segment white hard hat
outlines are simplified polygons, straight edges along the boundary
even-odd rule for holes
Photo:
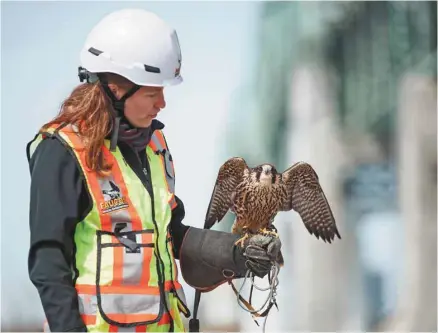
[[[91,30],[81,51],[80,56],[81,66],[91,73],[111,72],[122,76],[140,86],[162,86],[178,84],[183,81],[180,74],[181,62],[181,51],[176,31],[155,14],[141,9],[124,9],[111,13],[106,16]]]

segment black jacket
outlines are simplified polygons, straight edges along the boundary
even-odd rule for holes
[[[29,276],[38,291],[47,320],[52,331],[87,331],[79,313],[77,296],[72,276],[72,269],[74,269],[74,247],[73,236],[76,225],[87,215],[91,207],[91,201],[83,178],[73,155],[56,138],[49,138],[41,142],[29,162],[31,177],[30,202],[30,247],[28,259]],[[177,260],[180,247],[185,233],[189,227],[182,224],[185,213],[183,203],[176,196],[177,206],[173,209],[170,229],[174,247],[174,254]],[[128,146],[122,152],[127,163],[134,169],[139,167],[137,157],[134,161],[126,152],[135,153]],[[145,156],[139,156],[143,163],[147,163]]]

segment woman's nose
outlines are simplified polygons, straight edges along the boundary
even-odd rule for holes
[[[164,96],[164,92],[162,91],[158,94],[156,102],[156,107],[161,109],[165,107],[166,106],[166,102]]]

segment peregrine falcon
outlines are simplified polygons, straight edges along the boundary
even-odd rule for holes
[[[251,234],[273,234],[278,237],[272,224],[276,214],[280,211],[288,211],[292,209],[298,213],[309,233],[331,244],[335,237],[341,238],[336,226],[335,220],[328,202],[319,183],[318,177],[314,169],[308,163],[302,162],[296,163],[282,173],[277,172],[276,168],[271,164],[263,164],[250,169],[243,158],[233,157],[226,161],[220,168],[206,215],[206,227],[211,228],[215,223],[220,222],[229,209],[236,215],[232,229],[232,233],[238,234],[243,236],[235,243],[243,245],[244,240]]]

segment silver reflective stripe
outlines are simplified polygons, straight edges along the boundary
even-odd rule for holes
[[[166,179],[169,189],[170,192],[173,193],[175,192],[175,176],[173,172],[173,168],[170,159],[170,153],[166,147],[163,147],[160,142],[156,134],[154,133],[151,139],[152,141],[155,145],[158,151],[162,151],[166,148],[164,156],[160,154],[164,160],[164,166],[165,170],[164,171]]]
[[[146,314],[157,315],[159,311],[160,301],[160,296],[158,295],[123,294],[101,294],[101,305],[102,309],[105,314]],[[98,311],[97,298],[95,295],[78,294],[79,304],[79,310],[81,314],[88,315],[96,315]]]
[[[165,161],[166,174],[166,178],[168,183],[170,192],[173,193],[175,192],[175,181],[173,172],[173,168],[170,159],[170,154],[168,150],[166,150],[164,157],[163,157]],[[169,174],[169,175],[167,174],[168,172]]]
[[[79,129],[78,129],[77,125],[73,124],[68,124],[66,127],[72,130],[73,132],[78,133],[79,133]]]
[[[159,313],[160,301],[160,297],[159,295],[115,294],[101,294],[102,309],[104,313],[115,314],[119,313],[126,314],[149,314],[156,315]]]
[[[183,302],[186,307],[187,305],[187,303],[185,295],[183,288],[180,288],[176,290],[176,294],[177,293],[179,299]]]
[[[79,310],[80,314],[91,315],[96,315],[98,310],[97,303],[97,299],[96,295],[78,294],[79,306]]]
[[[120,332],[136,332],[136,327],[118,327],[117,331]]]
[[[127,284],[136,285],[140,284],[142,275],[143,268],[144,254],[143,256],[144,251],[149,251],[152,255],[153,248],[141,247],[140,249],[140,253],[129,253],[126,251],[124,251],[123,258],[123,284]],[[138,244],[143,244],[141,233],[136,235],[136,240]],[[149,265],[145,268],[149,270]],[[145,281],[146,284],[150,281]]]
[[[158,138],[156,133],[154,133],[151,139],[154,144],[156,147],[158,151],[160,151],[164,149],[165,147],[162,146]]]
[[[158,315],[160,304],[160,296],[158,295],[123,294],[101,294],[101,306],[104,313],[108,315],[113,314],[136,314],[141,315],[143,314]],[[97,297],[94,295],[78,294],[80,315],[96,315],[98,312]],[[168,299],[168,295],[166,295],[166,299]]]
[[[29,150],[29,158],[31,158],[35,151],[39,143],[43,140],[42,135],[38,135],[36,139],[31,143]]]

